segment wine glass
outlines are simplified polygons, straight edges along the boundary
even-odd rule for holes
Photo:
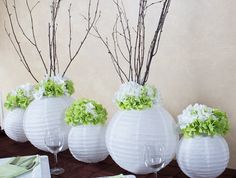
[[[50,173],[53,175],[59,175],[65,172],[63,168],[56,167],[58,166],[58,161],[57,156],[58,152],[60,152],[62,150],[64,141],[64,134],[62,130],[58,128],[59,129],[55,129],[47,130],[45,133],[44,141],[46,146],[48,150],[49,151],[54,154],[55,160],[55,168],[50,169]]]
[[[162,169],[165,165],[165,161],[164,146],[162,145],[145,145],[144,151],[144,158],[145,166],[151,168],[155,174],[155,177],[157,178],[157,172]]]

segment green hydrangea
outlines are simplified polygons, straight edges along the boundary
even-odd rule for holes
[[[48,77],[44,80],[40,81],[35,87],[34,96],[36,99],[40,99],[42,96],[53,97],[57,97],[65,95],[72,95],[74,92],[74,86],[72,81],[70,80],[66,80],[59,76],[51,76],[53,77]]]
[[[100,104],[93,100],[89,99],[82,99],[74,102],[66,111],[65,116],[66,114],[65,121],[68,125],[75,126],[82,124],[83,125],[90,125],[105,124],[105,123],[107,119],[107,112],[105,108]]]
[[[192,137],[200,135],[207,136],[222,135],[222,136],[226,134],[229,130],[229,123],[228,118],[225,112],[223,112],[218,109],[213,109],[212,111],[212,115],[210,115],[208,119],[204,120],[201,120],[197,118],[191,123],[186,126],[186,127],[181,129],[181,133],[186,137]]]
[[[33,99],[32,92],[32,87],[28,87],[30,86],[24,87],[27,85],[23,85],[14,91],[7,94],[6,100],[4,104],[4,105],[8,110],[12,110],[16,108],[19,108],[26,109],[30,103]]]
[[[141,110],[150,108],[155,104],[159,102],[160,102],[160,96],[156,88],[148,85],[144,85],[144,86],[138,84],[134,82],[129,82],[124,84],[123,84],[118,91],[115,96],[115,101],[119,108],[123,110]]]

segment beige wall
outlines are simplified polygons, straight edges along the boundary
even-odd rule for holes
[[[230,0],[225,1],[219,0],[173,0],[170,11],[164,30],[159,55],[155,57],[152,69],[149,83],[157,86],[160,90],[164,99],[165,106],[172,114],[175,118],[189,103],[199,102],[212,106],[221,108],[227,112],[230,118],[231,128],[230,132],[226,137],[230,147],[231,158],[229,167],[236,168],[236,112],[235,108],[236,92],[236,25],[236,0]],[[111,115],[117,110],[112,102],[113,95],[120,83],[116,75],[106,51],[99,41],[91,37],[79,55],[79,57],[68,72],[67,76],[71,78],[75,83],[77,89],[74,97],[88,97],[93,98],[103,103],[108,109]],[[4,19],[7,19],[5,10],[0,2],[0,90],[5,94],[17,85],[27,82],[33,82],[20,63],[6,36],[3,26]],[[35,24],[40,44],[45,56],[47,53],[47,23],[49,16],[49,2],[43,0],[35,12]],[[67,11],[68,3],[64,1],[62,2],[59,26],[59,54],[62,64],[61,69],[68,61],[68,55],[67,50],[68,38]],[[73,21],[73,42],[74,46],[79,43],[83,32],[83,24],[79,19],[79,14],[86,11],[87,0],[72,0],[73,5],[72,9]],[[114,21],[115,10],[112,1],[101,1],[102,17],[100,24],[101,30],[104,35],[109,35],[110,30]],[[25,47],[29,62],[39,79],[43,74],[42,66],[36,54],[28,45],[27,42],[21,42]],[[137,0],[128,0],[126,6],[129,15],[134,22],[136,15],[134,5]],[[28,17],[24,7],[24,3],[18,4],[22,23],[26,28]],[[146,25],[151,27],[151,23]],[[27,29],[29,34],[30,28]]]

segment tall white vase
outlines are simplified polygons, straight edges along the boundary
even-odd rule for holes
[[[45,132],[48,130],[52,130],[56,128],[60,127],[64,133],[64,145],[62,149],[62,151],[68,148],[68,139],[67,139],[70,128],[70,127],[66,125],[64,121],[66,108],[69,107],[73,100],[71,97],[68,97],[65,96],[61,97],[45,97],[41,99],[37,100],[35,100],[30,104],[25,112],[23,126],[26,136],[31,143],[36,147],[41,150],[45,151],[49,151],[48,150],[45,145],[44,140]]]
[[[182,138],[179,144],[179,147],[177,153],[177,161],[182,171],[187,175],[192,178],[215,178],[219,176],[223,172],[227,166],[229,159],[229,152],[228,145],[223,137],[219,136],[209,137],[198,136],[193,138]]]
[[[156,144],[163,145],[165,149],[165,156],[167,164],[172,160],[175,154],[178,141],[179,137],[177,131],[176,123],[172,117],[163,107],[159,106],[153,106],[152,108],[140,111],[133,110],[129,111],[121,111],[116,114],[111,120],[108,126],[106,134],[106,143],[108,151],[112,158],[118,165],[124,169],[136,174],[145,174],[153,172],[153,170],[145,166],[144,159],[144,150],[145,145],[154,145]]]
[[[98,125],[94,126],[90,125],[86,126],[80,125],[81,126],[74,127],[71,129],[68,137],[68,141],[69,149],[73,156],[75,158],[80,161],[88,163],[96,163],[104,160],[108,155],[109,154],[106,147],[105,142],[105,135],[106,127],[104,126]]]
[[[18,142],[26,142],[27,140],[27,139],[24,132],[23,127],[23,122],[24,114],[25,110],[20,108],[16,108],[15,110],[9,111],[4,121],[4,129],[7,136],[13,140],[17,141]]]

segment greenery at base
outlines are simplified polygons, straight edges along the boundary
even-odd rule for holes
[[[9,93],[6,98],[6,100],[4,104],[4,106],[7,108],[5,109],[12,110],[16,108],[19,108],[26,109],[30,103],[33,99],[33,97],[31,96],[27,96],[25,95],[25,91],[22,89],[18,89],[16,92],[16,94]]]
[[[134,88],[134,90],[139,90],[137,93],[139,94],[133,94],[136,93],[132,91],[130,94],[128,89],[128,91],[126,94],[125,91],[121,91],[125,93],[121,94],[123,95],[121,99],[117,98],[116,99],[115,101],[118,107],[123,110],[142,110],[150,108],[156,103],[160,100],[159,95],[158,97],[157,89],[153,87],[147,85],[143,86],[140,85],[138,88]]]
[[[72,81],[70,80],[65,80],[64,82],[60,83],[55,82],[54,80],[49,79],[46,81],[44,81],[40,83],[35,86],[35,93],[40,92],[41,92],[43,96],[51,97],[53,96],[57,97],[65,95],[72,95],[74,92],[74,86]],[[41,90],[43,91],[40,91]]]
[[[222,136],[226,134],[229,130],[229,123],[228,118],[225,112],[223,112],[218,109],[213,109],[212,114],[214,115],[210,116],[207,120],[201,120],[197,118],[191,123],[186,126],[186,127],[181,129],[181,133],[186,137],[192,137],[202,135],[207,136],[222,135]]]

